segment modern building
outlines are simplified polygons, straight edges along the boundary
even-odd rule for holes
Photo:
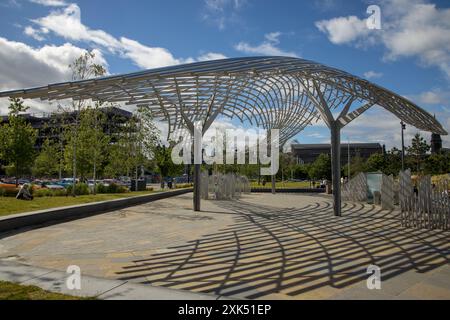
[[[291,151],[293,155],[297,160],[297,163],[302,164],[307,164],[312,163],[318,158],[320,154],[331,154],[331,144],[291,144]],[[344,165],[348,162],[348,152],[350,149],[350,158],[359,157],[365,159],[369,158],[372,154],[379,153],[383,153],[383,148],[381,144],[377,143],[351,143],[349,144],[341,144],[341,164]]]
[[[31,126],[38,131],[35,148],[38,152],[40,150],[42,145],[47,138],[56,138],[63,125],[75,121],[77,112],[67,114],[57,113],[31,114],[24,114],[22,115]],[[117,107],[106,107],[101,109],[105,113],[106,117],[104,132],[114,138],[114,134],[120,132],[120,126],[132,117],[132,113]],[[0,126],[4,124],[8,123],[8,116],[0,116]]]

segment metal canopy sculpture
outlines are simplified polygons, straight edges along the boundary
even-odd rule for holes
[[[315,120],[321,118],[331,130],[334,201],[335,214],[340,216],[340,130],[354,119],[374,105],[379,105],[395,115],[403,121],[420,129],[440,134],[447,134],[437,120],[421,108],[397,94],[348,73],[317,63],[301,59],[288,57],[247,57],[201,62],[154,69],[140,72],[94,79],[54,84],[42,87],[4,92],[0,93],[0,97],[40,98],[44,100],[87,99],[146,106],[151,109],[155,117],[165,119],[169,125],[169,134],[180,128],[186,128],[193,132],[195,122],[202,121],[204,133],[219,115],[236,118],[264,129],[280,129],[280,142],[281,146]],[[200,201],[200,189],[197,185],[194,189],[194,209],[199,211]],[[199,185],[199,174],[200,166],[196,165],[195,184]],[[337,117],[333,117],[333,112],[340,112]]]

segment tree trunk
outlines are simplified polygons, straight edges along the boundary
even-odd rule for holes
[[[15,178],[16,184],[16,188],[17,188],[19,184],[18,179],[19,181],[18,172],[18,162],[16,162],[15,165],[15,176],[16,180]]]
[[[138,191],[138,166],[136,166],[135,179],[135,191]]]
[[[72,192],[72,196],[75,197],[76,195],[76,160],[76,151],[77,145],[76,147],[76,142],[75,140],[73,147],[73,177]]]
[[[94,158],[93,171],[93,183],[94,185],[93,194],[96,195],[96,161]]]

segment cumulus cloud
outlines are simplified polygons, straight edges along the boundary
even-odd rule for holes
[[[41,30],[37,30],[31,26],[26,26],[23,33],[33,38],[38,41],[42,41],[45,40],[45,37],[43,36],[44,32],[45,29]]]
[[[363,114],[348,125],[342,130],[342,141],[349,139],[353,142],[359,141],[368,142],[378,142],[381,144],[385,144],[388,149],[395,147],[399,148],[401,145],[401,139],[400,120],[387,111],[379,107],[375,107]],[[410,125],[407,125],[405,132],[405,143],[409,144],[411,140],[416,133],[420,133],[429,143],[432,134],[428,132],[421,131]],[[439,114],[439,119],[441,119],[441,123],[446,131],[450,130],[449,116],[443,116],[443,114]],[[450,141],[447,136],[442,136],[443,140],[447,146]],[[377,118],[377,122],[373,120]]]
[[[420,102],[426,104],[442,104],[449,103],[450,94],[437,91],[427,91],[420,94],[419,99]]]
[[[332,43],[339,44],[367,45],[380,44],[386,48],[384,60],[396,60],[403,57],[416,57],[423,66],[434,66],[440,68],[450,79],[450,8],[439,8],[434,4],[427,3],[421,0],[408,1],[402,0],[382,0],[381,4],[382,16],[382,30],[369,30],[365,24],[365,20],[355,16],[341,17],[316,22],[317,28],[325,34]]]
[[[225,59],[228,57],[220,53],[208,52],[210,53],[206,53],[201,55],[196,59],[199,61],[216,60]]]
[[[245,0],[204,0],[204,5],[202,17],[204,20],[209,22],[217,26],[220,30],[224,30],[228,24],[233,23],[239,22],[241,20],[239,16],[239,11],[243,8],[247,1]]]
[[[179,64],[180,60],[174,58],[174,57],[167,49],[156,47],[149,47],[141,44],[137,41],[122,37],[121,42],[125,48],[127,49],[123,51],[123,55],[131,59],[134,63],[140,67],[145,68],[150,68],[161,67],[171,65]]]
[[[51,45],[45,45],[39,48],[35,48],[20,42],[10,41],[4,38],[0,37],[0,69],[0,91],[39,86],[55,82],[66,81],[70,79],[71,72],[68,66],[72,62],[82,54],[87,51],[68,43],[59,46]],[[48,104],[33,101],[28,103],[32,108],[32,112],[40,112],[44,110],[48,111]],[[100,50],[94,50],[95,56],[95,62],[107,67],[107,63]],[[8,99],[0,99],[0,114],[7,113]]]
[[[65,1],[61,0],[30,0],[30,2],[38,4],[45,6],[57,7],[66,6],[67,4]]]
[[[50,45],[45,45],[39,48],[34,48],[25,44],[20,42],[10,41],[4,38],[0,37],[0,61],[3,61],[0,65],[0,90],[14,89],[42,85],[43,78],[48,83],[68,80],[70,76],[69,64],[86,51],[83,49],[67,43],[60,46]],[[96,63],[108,66],[100,50],[94,50]]]
[[[364,73],[364,77],[367,79],[372,79],[381,78],[383,75],[383,73],[374,71],[370,70],[372,71],[368,71]]]
[[[358,40],[368,35],[370,30],[367,28],[365,19],[360,19],[355,16],[349,16],[347,17],[341,17],[335,18],[328,20],[324,20],[316,22],[316,27],[324,33],[326,33],[330,41],[335,44],[342,44]]]
[[[81,20],[81,10],[77,4],[72,3],[61,9],[52,11],[49,15],[31,21],[39,28],[27,27],[25,33],[37,39],[42,38],[44,34],[51,32],[67,40],[89,43],[94,46],[100,46],[112,54],[116,54],[122,57],[132,60],[135,65],[142,68],[150,68],[161,67],[196,61],[194,58],[175,58],[169,50],[159,47],[152,47],[142,44],[135,40],[125,37],[117,38],[108,33],[103,30],[94,30],[83,24]],[[209,57],[215,57],[221,54],[215,53],[208,53],[203,55],[197,60],[205,60]]]
[[[273,32],[264,35],[265,40],[261,43],[257,45],[252,45],[246,42],[242,41],[235,45],[234,48],[238,51],[248,54],[252,54],[274,56],[285,56],[298,57],[297,53],[290,51],[286,51],[278,47],[280,42],[279,37],[283,34],[280,32]]]

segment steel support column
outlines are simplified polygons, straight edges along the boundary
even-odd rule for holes
[[[331,137],[331,159],[332,173],[333,195],[333,207],[335,216],[341,216],[341,163],[341,159],[340,136],[340,132],[341,128],[338,121],[333,121],[330,123]]]
[[[271,188],[272,194],[275,194],[276,192],[276,180],[275,175],[271,175]]]
[[[200,181],[201,169],[201,165],[199,164],[194,164],[194,169],[193,180],[194,184],[193,189],[194,193],[193,198],[193,203],[194,211],[200,211],[201,209],[200,202],[201,204],[200,191]]]

